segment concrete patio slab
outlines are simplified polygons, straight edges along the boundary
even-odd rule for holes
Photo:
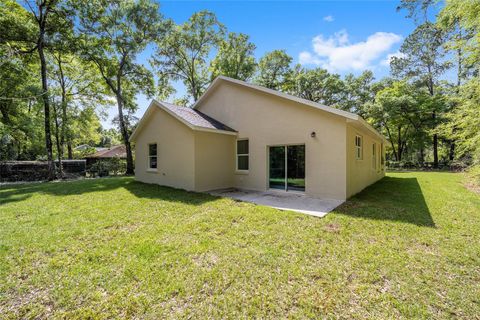
[[[238,200],[271,207],[282,210],[293,211],[319,217],[323,217],[345,201],[339,200],[333,200],[321,199],[305,196],[307,195],[296,193],[289,193],[278,191],[272,191],[264,192],[233,189],[226,190],[219,190],[208,192],[211,194],[217,196],[226,197]]]

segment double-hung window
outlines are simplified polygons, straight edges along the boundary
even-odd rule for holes
[[[237,140],[236,153],[236,170],[239,171],[248,171],[249,169],[249,140],[247,139],[240,139],[242,140]]]
[[[362,160],[363,156],[363,140],[362,136],[358,135],[356,135],[355,138],[355,159],[358,160]]]
[[[155,143],[153,143],[148,145],[148,168],[151,170],[156,170],[157,168],[157,144]]]
[[[376,143],[373,143],[372,146],[372,169],[376,170],[377,168],[377,150]]]

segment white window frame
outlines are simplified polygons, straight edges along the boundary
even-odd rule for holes
[[[249,171],[250,166],[249,157],[250,146],[249,145],[249,139],[247,138],[236,139],[235,150],[236,157],[235,171],[238,173],[248,173]],[[247,141],[248,145],[248,153],[244,154],[239,154],[238,151],[238,142],[240,141]],[[239,156],[247,156],[248,169],[247,170],[243,169],[238,169],[239,161],[238,162]]]
[[[375,142],[372,145],[372,169],[375,170],[377,169],[377,146]]]
[[[355,159],[358,160],[363,160],[363,136],[356,134],[355,137]],[[360,143],[357,143],[358,142]]]
[[[158,143],[154,142],[147,144],[147,171],[153,172],[157,172],[158,168]],[[150,146],[152,145],[156,145],[156,155],[150,155]],[[157,167],[155,168],[150,167],[151,163],[150,159],[154,157],[155,158],[156,158]]]

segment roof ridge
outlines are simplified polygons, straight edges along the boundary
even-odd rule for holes
[[[217,85],[221,80],[226,81],[256,90],[282,98],[286,99],[327,112],[343,117],[349,120],[357,121],[364,126],[370,131],[377,135],[384,140],[386,140],[381,134],[359,115],[354,113],[328,106],[309,100],[302,98],[283,92],[261,86],[241,80],[220,75],[214,80],[198,100],[193,104],[192,108],[196,109],[206,97]]]

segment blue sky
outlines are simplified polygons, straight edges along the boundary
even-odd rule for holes
[[[267,52],[276,49],[285,49],[293,58],[295,63],[301,63],[307,67],[319,66],[342,75],[349,73],[358,74],[367,69],[372,70],[378,79],[388,75],[389,69],[387,62],[389,56],[397,53],[402,41],[414,28],[413,22],[405,17],[405,12],[395,11],[399,1],[160,1],[160,10],[163,15],[179,24],[185,21],[195,12],[202,10],[213,11],[230,32],[241,32],[249,35],[251,40],[257,47],[255,54],[258,59]],[[137,100],[139,107],[136,116],[141,117],[148,106],[149,99],[138,95]],[[109,119],[102,121],[104,127],[111,127],[111,119],[116,113],[115,107],[108,110]],[[139,57],[139,61],[148,65],[147,57],[152,53],[148,50]],[[177,96],[183,96],[183,86],[177,86]]]

